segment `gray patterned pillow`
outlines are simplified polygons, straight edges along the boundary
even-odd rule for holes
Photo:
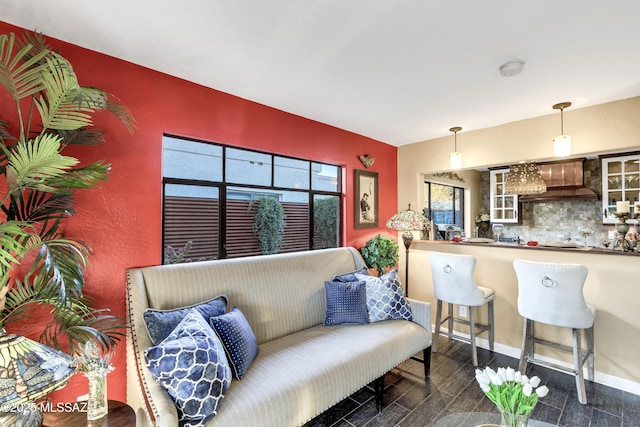
[[[367,307],[370,323],[376,322],[389,319],[399,319],[412,320],[411,309],[409,304],[405,297],[397,274],[397,270],[394,269],[379,277],[358,274],[354,274],[358,280],[365,282],[366,288],[366,293]]]
[[[230,368],[221,342],[196,308],[190,310],[168,337],[158,345],[148,348],[145,352],[145,361],[155,381],[164,387],[175,404],[178,412],[180,426],[201,426],[217,414],[224,395],[232,380]]]

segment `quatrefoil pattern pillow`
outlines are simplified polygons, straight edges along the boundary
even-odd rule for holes
[[[367,307],[370,323],[376,322],[389,319],[397,319],[412,320],[411,309],[409,304],[403,293],[402,287],[397,274],[397,270],[393,269],[380,277],[371,276],[367,275],[355,274],[356,278],[361,281],[365,282]]]
[[[222,343],[196,308],[190,310],[168,337],[159,344],[150,348],[145,351],[145,361],[154,379],[165,388],[177,407],[180,426],[201,426],[216,415],[226,391],[232,381],[231,370]]]

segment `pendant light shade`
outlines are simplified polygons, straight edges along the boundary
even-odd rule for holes
[[[504,194],[511,195],[538,194],[544,193],[547,187],[542,177],[539,169],[535,163],[531,162],[532,163],[521,163],[512,166],[506,178]]]
[[[450,162],[450,168],[454,170],[461,169],[462,165],[462,157],[461,153],[457,151],[457,132],[461,130],[461,127],[453,127],[449,130],[454,133],[454,152],[451,152],[449,156]]]
[[[563,110],[571,106],[571,102],[564,102],[553,105],[552,109],[559,109],[561,114],[561,135],[554,138],[554,157],[565,157],[571,155],[571,135],[564,135],[563,124]]]

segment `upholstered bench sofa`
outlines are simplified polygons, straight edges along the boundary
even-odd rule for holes
[[[383,375],[402,362],[422,352],[427,376],[429,368],[431,339],[431,316],[429,303],[409,299],[412,320],[386,320],[373,323],[325,326],[326,306],[325,281],[331,281],[334,276],[352,272],[366,266],[355,248],[336,248],[314,251],[131,269],[127,273],[127,314],[130,325],[127,338],[127,401],[136,410],[138,426],[150,425],[178,427],[178,414],[174,403],[165,389],[155,381],[145,363],[145,351],[153,345],[145,326],[144,313],[146,309],[166,310],[192,305],[223,295],[227,297],[229,309],[235,306],[241,309],[258,341],[259,353],[241,380],[233,379],[214,418],[206,424],[214,426],[281,427],[301,425],[365,386],[374,383],[379,402],[383,395]]]

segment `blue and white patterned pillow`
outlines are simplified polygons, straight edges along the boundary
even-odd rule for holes
[[[158,345],[148,348],[145,352],[145,361],[154,379],[165,388],[177,407],[180,426],[201,426],[217,414],[224,395],[232,380],[230,368],[221,342],[196,308],[190,310],[168,337]]]
[[[325,282],[326,300],[326,310],[325,325],[337,325],[345,323],[352,323],[361,324],[368,323],[368,319],[365,284],[362,282],[351,282],[347,283],[341,282]]]
[[[204,302],[190,306],[167,310],[146,309],[143,314],[147,330],[153,344],[156,345],[163,341],[176,327],[192,308],[196,308],[205,319],[226,313],[227,299],[225,295],[220,296]]]
[[[210,318],[211,325],[223,344],[229,361],[233,370],[234,377],[239,380],[244,376],[253,361],[259,353],[258,342],[248,322],[242,312],[237,307],[233,307],[230,312],[220,316]]]
[[[369,319],[371,323],[389,319],[399,319],[412,320],[411,309],[409,304],[405,297],[397,274],[397,270],[394,269],[379,277],[357,274],[355,275],[357,279],[365,282],[366,288],[366,296]]]

